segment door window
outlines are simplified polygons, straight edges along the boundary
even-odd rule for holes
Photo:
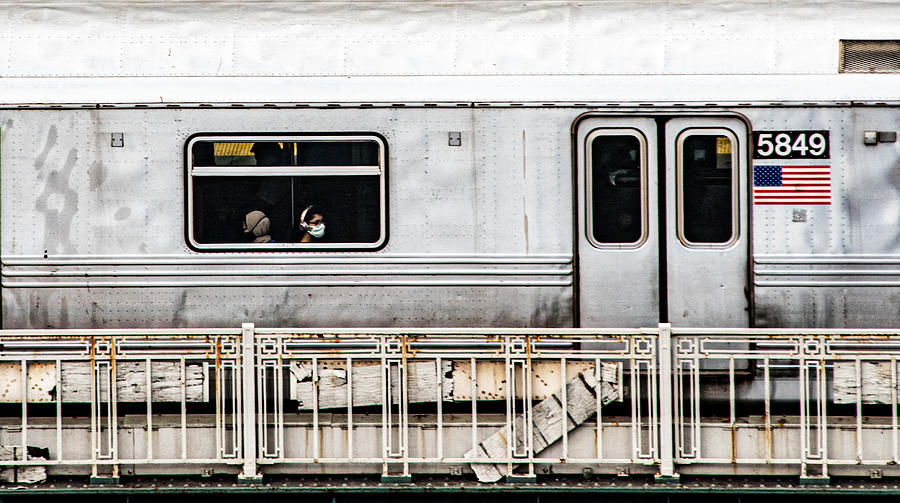
[[[678,136],[678,167],[679,239],[686,245],[728,245],[736,239],[737,219],[736,203],[737,199],[735,145],[734,135],[723,130],[687,130]]]
[[[638,130],[597,130],[588,135],[588,199],[590,205],[588,233],[594,245],[602,247],[611,245],[618,246],[624,245],[639,246],[646,238],[645,146],[646,142]]]

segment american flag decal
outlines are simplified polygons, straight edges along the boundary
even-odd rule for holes
[[[754,205],[817,204],[831,204],[831,165],[772,165],[754,165],[753,169]]]

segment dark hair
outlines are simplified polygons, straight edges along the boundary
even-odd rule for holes
[[[277,142],[257,142],[251,147],[251,151],[254,155],[256,160],[256,165],[261,166],[274,166],[284,164],[286,160],[285,151],[281,148]]]
[[[301,211],[300,220],[306,222],[307,222],[313,217],[311,216],[317,214],[324,217],[325,213],[321,207],[315,204],[310,204]]]

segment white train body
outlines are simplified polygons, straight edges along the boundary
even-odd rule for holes
[[[405,326],[618,327],[654,325],[760,327],[893,327],[900,324],[900,46],[900,5],[874,2],[546,2],[58,3],[0,3],[0,70],[0,246],[3,328],[212,327],[251,321],[260,326]],[[287,216],[274,243],[242,244],[216,235],[213,227],[232,224],[254,195],[222,195],[245,182],[259,190],[263,177],[284,188],[276,205]],[[324,203],[329,240],[308,246],[291,238],[300,211],[310,202]],[[276,143],[293,158],[262,171],[236,160],[257,143]],[[309,160],[315,148],[334,151],[354,150],[346,162]],[[609,162],[607,146],[627,150],[620,178]],[[788,183],[792,169],[817,180]],[[208,146],[216,161],[201,162],[199,152]]]

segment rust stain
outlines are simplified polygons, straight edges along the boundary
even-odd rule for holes
[[[736,434],[736,426],[733,421],[731,424],[731,432],[730,430],[731,438],[731,463],[736,464],[737,453]]]
[[[89,356],[91,372],[90,371],[91,378],[90,382],[92,391],[96,389],[96,372],[94,371],[95,367],[95,337],[91,335],[89,339],[90,345],[90,354]],[[94,400],[92,400],[91,403],[92,415],[96,405]]]
[[[216,411],[222,411],[221,396],[221,391],[220,382],[221,378],[220,374],[221,360],[221,338],[216,336],[214,345],[215,357],[215,403]],[[148,397],[152,397],[152,390],[148,390]]]
[[[110,337],[110,369],[111,367],[110,390],[111,395],[115,400],[116,394],[117,381],[116,372],[116,360],[115,355],[116,351],[116,347],[115,345],[116,341],[115,337]]]

